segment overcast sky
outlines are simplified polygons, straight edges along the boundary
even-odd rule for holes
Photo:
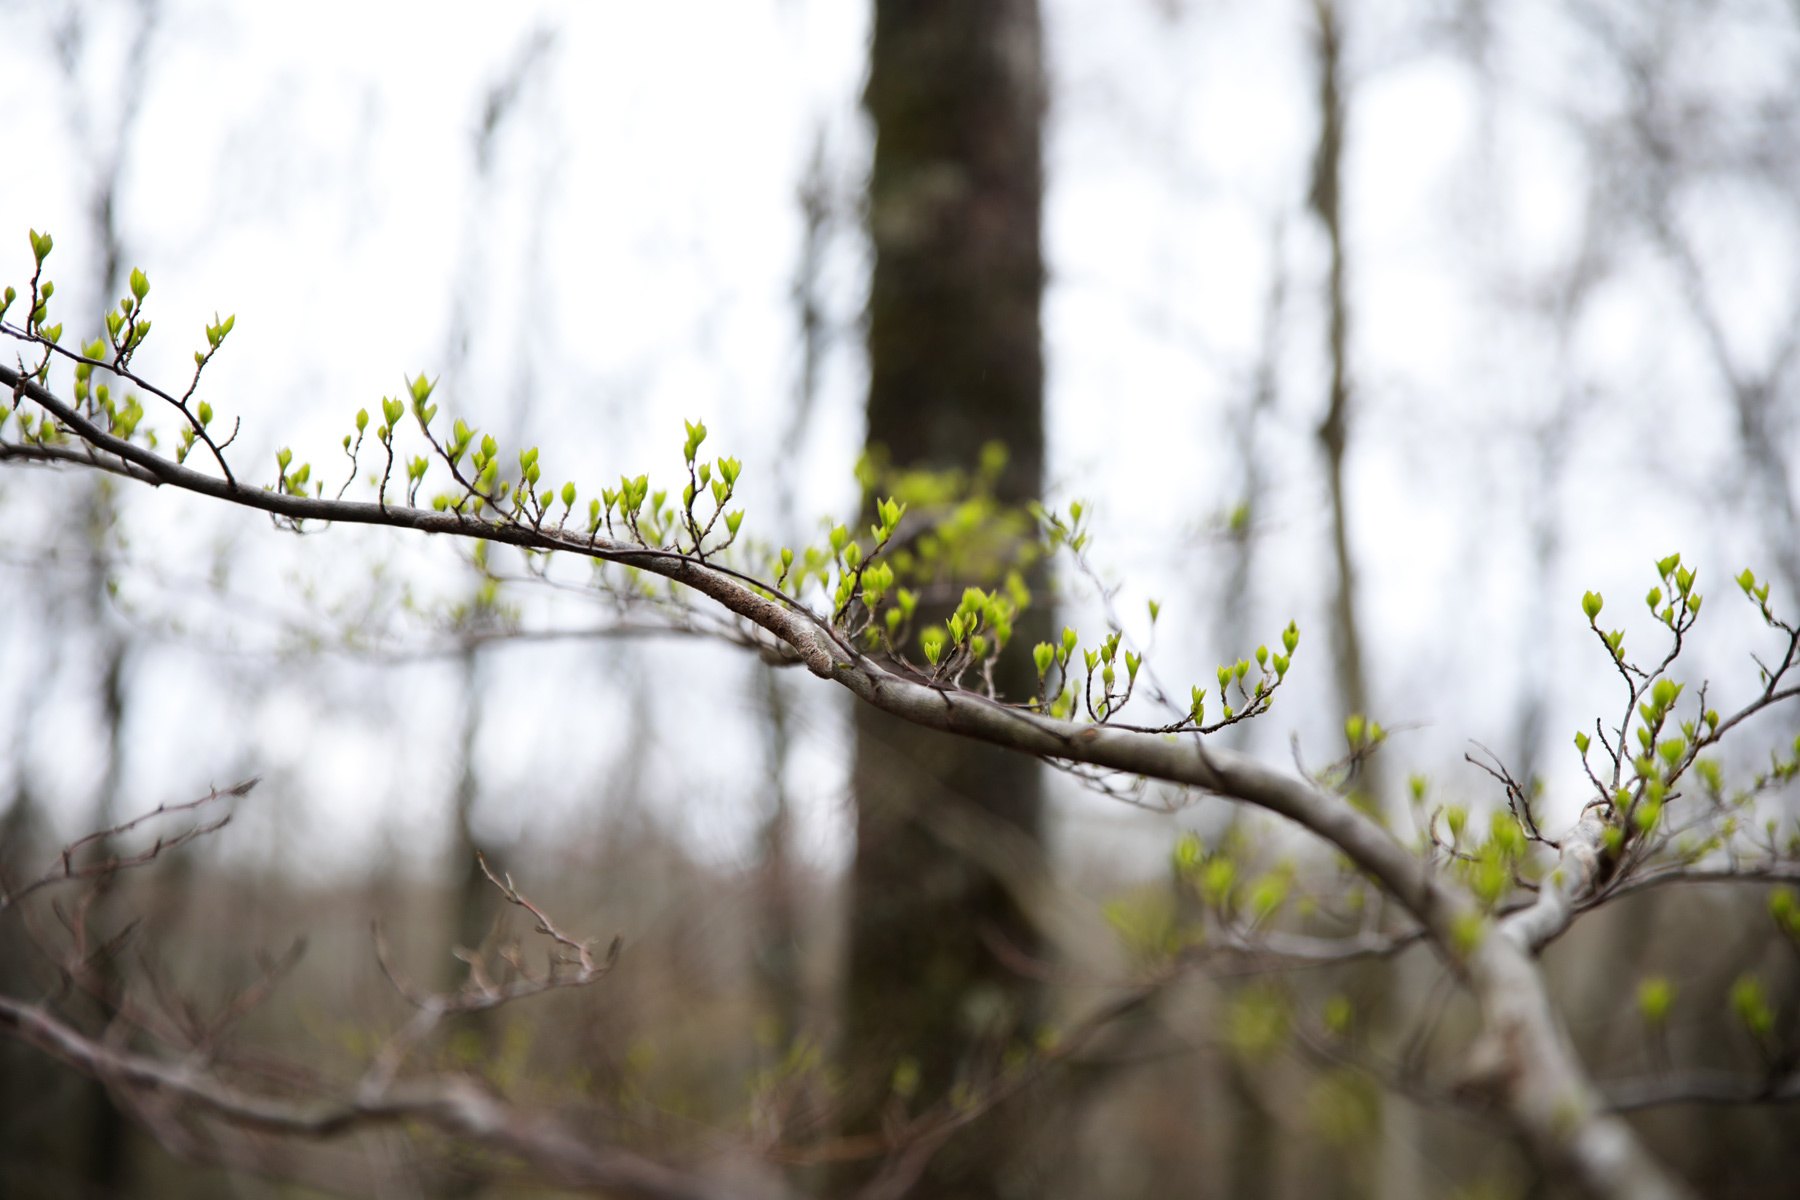
[[[744,459],[752,527],[787,486],[802,516],[847,512],[861,427],[857,323],[867,264],[855,207],[871,145],[857,106],[867,35],[866,6],[841,0],[277,5],[165,2],[144,46],[141,105],[124,129],[117,223],[129,260],[149,272],[157,331],[140,367],[178,376],[215,309],[239,321],[206,386],[215,409],[244,423],[238,461],[263,478],[280,445],[335,479],[351,417],[418,370],[442,377],[444,410],[542,451],[546,472],[592,493],[624,470],[672,477],[684,417],[705,419],[718,449]],[[1652,559],[1681,547],[1717,596],[1710,652],[1740,691],[1750,631],[1725,576],[1767,561],[1730,410],[1667,255],[1592,207],[1609,151],[1593,137],[1635,99],[1574,6],[1524,2],[1498,7],[1484,41],[1447,18],[1470,6],[1350,2],[1347,216],[1356,412],[1348,493],[1379,717],[1407,732],[1395,761],[1475,794],[1479,780],[1455,764],[1471,738],[1514,752],[1521,696],[1550,679],[1550,792],[1572,797],[1577,765],[1567,736],[1613,696],[1576,604],[1587,586],[1636,616]],[[1315,118],[1308,3],[1051,0],[1045,328],[1052,484],[1058,501],[1090,499],[1101,535],[1096,554],[1137,637],[1146,596],[1165,602],[1157,669],[1182,686],[1254,647],[1215,645],[1224,542],[1217,534],[1246,477],[1234,430],[1264,344],[1277,346],[1277,398],[1254,443],[1272,490],[1259,519],[1252,637],[1268,640],[1292,616],[1304,630],[1294,701],[1265,720],[1257,745],[1282,757],[1295,730],[1316,762],[1333,757],[1324,605],[1331,589],[1316,425],[1323,408],[1322,235],[1304,207]],[[250,769],[271,772],[288,803],[257,836],[360,849],[439,844],[463,700],[445,662],[276,661],[264,654],[295,621],[323,629],[406,589],[426,610],[468,588],[452,550],[362,529],[300,539],[178,497],[124,493],[135,651],[128,774],[146,805]],[[757,820],[750,667],[727,652],[690,646],[557,645],[494,655],[480,761],[497,832],[544,831],[584,819],[633,754],[648,759],[660,813],[710,857],[741,859]],[[0,2],[0,105],[12,166],[0,195],[0,279],[28,278],[27,226],[56,233],[57,305],[78,332],[97,309],[89,199],[121,127],[140,5]],[[34,472],[0,476],[15,613],[0,636],[8,729],[31,727],[12,756],[76,823],[98,777],[91,678],[32,603],[52,512],[76,493]],[[1767,362],[1794,314],[1795,212],[1765,189],[1723,185],[1685,195],[1681,210],[1736,362]],[[1726,4],[1673,47],[1628,4],[1594,7],[1665,56],[1707,119],[1766,110],[1798,75],[1791,12]],[[804,438],[786,443],[800,356],[791,291],[803,235],[796,190],[818,145],[838,211],[821,286],[836,333]],[[842,704],[797,680],[805,736],[789,777],[807,812],[804,848],[820,862],[840,862],[846,844]],[[1557,284],[1597,245],[1593,285],[1572,315],[1554,306]],[[524,596],[532,620],[567,626],[598,617],[580,603]],[[1072,587],[1065,612],[1098,631],[1092,600]],[[1110,822],[1112,810],[1071,796],[1072,820]],[[480,132],[493,95],[503,100],[482,157]],[[1278,274],[1287,289],[1271,330],[1269,295]]]

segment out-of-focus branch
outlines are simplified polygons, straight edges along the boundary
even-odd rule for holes
[[[118,1019],[182,1050],[177,1060],[129,1051],[118,1037],[92,1038],[42,1004],[0,995],[0,1032],[19,1038],[111,1087],[160,1136],[181,1129],[165,1110],[185,1107],[250,1131],[324,1139],[374,1124],[417,1122],[518,1159],[535,1175],[559,1186],[590,1188],[647,1200],[718,1200],[750,1194],[779,1195],[773,1185],[729,1183],[615,1147],[592,1144],[570,1133],[554,1115],[517,1106],[471,1075],[440,1073],[402,1077],[401,1070],[412,1051],[450,1014],[487,1010],[551,990],[588,985],[605,975],[617,961],[622,943],[616,937],[604,953],[561,929],[543,908],[519,892],[510,877],[496,876],[483,860],[482,869],[508,902],[529,912],[552,947],[542,968],[534,971],[516,945],[499,950],[515,977],[496,982],[478,954],[458,951],[470,968],[469,981],[455,994],[419,994],[395,971],[377,934],[378,956],[391,981],[418,1010],[379,1050],[363,1075],[344,1097],[292,1095],[311,1086],[306,1071],[276,1070],[279,1088],[262,1091],[238,1082],[214,1061],[216,1044],[231,1025],[264,1001],[298,956],[299,944],[209,1021],[158,1022],[130,1005],[117,1008]],[[151,820],[249,791],[251,781],[185,804],[169,805],[71,844],[43,877],[8,895],[14,901],[52,883],[102,877],[152,861],[162,852],[222,826],[223,819],[161,839],[148,851],[80,864],[80,849],[134,830]],[[65,976],[81,984],[89,972],[87,946],[76,944],[73,961],[62,963]]]
[[[558,1185],[596,1188],[647,1200],[721,1200],[744,1197],[744,1188],[672,1168],[620,1148],[591,1146],[570,1134],[553,1116],[515,1106],[469,1075],[442,1075],[397,1081],[346,1100],[296,1100],[255,1093],[232,1085],[213,1071],[132,1053],[86,1036],[38,1006],[0,996],[0,1027],[87,1074],[122,1090],[141,1089],[175,1097],[231,1123],[260,1130],[316,1138],[331,1137],[368,1124],[411,1120],[520,1158]]]
[[[130,854],[116,855],[88,862],[81,861],[83,851],[94,846],[104,846],[162,817],[194,812],[227,797],[243,797],[259,782],[251,778],[224,790],[216,789],[196,800],[175,804],[166,804],[111,828],[90,833],[64,847],[55,864],[37,878],[16,888],[0,878],[0,911],[4,911],[41,889],[63,882],[97,879],[151,863],[163,854],[220,829],[230,821],[232,813],[227,812],[215,819],[188,828],[174,835],[160,836],[146,849]]]
[[[1672,866],[1653,870],[1636,875],[1627,881],[1609,888],[1578,906],[1576,916],[1620,898],[1659,887],[1682,884],[1755,884],[1800,883],[1800,863],[1786,862],[1772,862],[1729,867],[1706,867]]]
[[[1762,1080],[1726,1072],[1697,1070],[1608,1082],[1602,1085],[1611,1110],[1620,1113],[1674,1105],[1753,1105],[1800,1103],[1800,1069],[1774,1074]]]

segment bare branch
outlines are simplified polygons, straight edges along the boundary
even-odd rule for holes
[[[1621,1113],[1674,1105],[1749,1105],[1786,1104],[1800,1102],[1800,1071],[1771,1075],[1768,1079],[1759,1080],[1726,1072],[1696,1070],[1602,1084],[1611,1111]]]
[[[742,1200],[745,1187],[664,1165],[618,1147],[595,1147],[571,1135],[553,1115],[515,1106],[469,1075],[440,1075],[398,1082],[372,1095],[359,1091],[353,1100],[297,1100],[248,1092],[189,1062],[172,1063],[129,1052],[86,1036],[38,1007],[0,995],[0,1028],[115,1088],[144,1090],[181,1100],[229,1123],[259,1130],[323,1139],[373,1124],[413,1121],[521,1159],[559,1186],[592,1188],[646,1200]],[[771,1184],[759,1190],[777,1196]]]
[[[205,797],[177,804],[166,804],[114,827],[88,834],[64,847],[54,865],[37,878],[19,888],[11,888],[0,878],[0,911],[4,911],[37,891],[58,883],[99,878],[151,863],[164,853],[220,829],[230,821],[232,813],[227,812],[215,820],[191,827],[172,836],[160,837],[147,849],[130,855],[117,855],[92,862],[78,862],[82,852],[90,847],[107,843],[161,817],[192,812],[227,797],[243,797],[259,782],[253,778],[223,790],[215,789]]]

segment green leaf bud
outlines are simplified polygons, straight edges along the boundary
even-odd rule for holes
[[[1660,588],[1652,588],[1646,596],[1646,602],[1651,611],[1655,612],[1662,601],[1662,593]]]
[[[896,596],[901,612],[910,619],[916,609],[920,595],[915,591],[901,587]]]
[[[1203,689],[1194,685],[1191,690],[1190,716],[1195,725],[1203,724],[1205,693]]]
[[[1171,857],[1173,869],[1180,875],[1191,875],[1203,861],[1205,856],[1203,844],[1197,834],[1190,832],[1183,834],[1177,841]]]
[[[1299,632],[1295,623],[1291,621],[1282,634],[1284,647],[1290,655],[1295,651],[1299,637]]]
[[[1793,888],[1784,885],[1772,889],[1767,900],[1769,911],[1778,928],[1787,937],[1800,939],[1800,902]]]
[[[1666,763],[1672,766],[1679,762],[1686,748],[1686,740],[1678,737],[1662,741],[1657,747],[1657,751]]]
[[[1658,561],[1656,565],[1659,577],[1668,580],[1680,563],[1680,555],[1677,553]]]
[[[1602,610],[1603,600],[1600,594],[1592,591],[1584,592],[1582,603],[1583,611],[1590,621],[1594,621]]]
[[[140,304],[145,299],[150,286],[146,275],[142,270],[134,267],[129,276],[129,287],[132,294]]]
[[[1446,819],[1452,834],[1453,839],[1460,839],[1467,822],[1468,814],[1466,809],[1457,805],[1450,805],[1445,810]]]
[[[1765,1039],[1773,1032],[1774,1014],[1767,1002],[1762,984],[1753,976],[1745,975],[1734,984],[1731,994],[1731,1004],[1734,1011],[1748,1032],[1758,1039]]]
[[[1201,883],[1201,889],[1206,899],[1216,906],[1221,905],[1228,899],[1235,883],[1236,865],[1232,860],[1221,855],[1206,864]]]
[[[1084,509],[1082,502],[1078,501],[1073,501],[1070,505],[1069,510],[1072,525],[1080,523]]]
[[[1590,744],[1590,738],[1583,732],[1578,731],[1575,735],[1575,744],[1579,752],[1584,756],[1587,754]]]
[[[1160,615],[1161,605],[1157,600],[1152,599],[1148,601],[1148,608],[1151,622],[1153,626]]]
[[[1365,719],[1361,714],[1352,714],[1345,720],[1345,731],[1348,742],[1353,748],[1362,742],[1366,730]]]
[[[1255,652],[1255,660],[1259,668],[1266,668],[1268,656],[1268,651],[1266,646],[1259,646]]]
[[[920,645],[929,663],[935,667],[938,663],[946,641],[945,631],[941,627],[931,626],[920,633]]]
[[[291,450],[285,447],[278,450],[276,457],[278,464],[278,469],[285,475],[288,466],[292,458]]]
[[[1072,655],[1078,644],[1078,634],[1070,627],[1065,627],[1062,633],[1062,651],[1065,662]]]
[[[1033,648],[1033,657],[1039,679],[1041,683],[1046,676],[1055,656],[1055,648],[1047,642],[1040,642]]]
[[[1645,1024],[1654,1028],[1664,1025],[1671,1009],[1675,993],[1674,987],[1666,978],[1659,976],[1650,976],[1641,981],[1637,990],[1637,1002],[1640,1015]]]
[[[210,424],[213,415],[213,411],[209,403],[205,401],[200,401],[197,406],[197,414],[199,422],[204,427]]]
[[[1747,596],[1752,595],[1756,585],[1756,579],[1752,571],[1747,568],[1735,579]],[[8,301],[10,302],[10,295],[11,289],[9,289]]]
[[[1283,872],[1273,872],[1256,881],[1249,898],[1251,908],[1259,920],[1266,919],[1272,915],[1284,904],[1288,894],[1290,881]]]
[[[360,408],[356,410],[356,432],[360,433],[369,427],[369,410],[365,408]]]
[[[736,535],[742,522],[744,515],[743,511],[739,510],[726,514],[725,520],[728,532],[732,536]]]
[[[1351,1000],[1346,996],[1340,993],[1329,998],[1322,1009],[1321,1018],[1326,1029],[1339,1038],[1347,1037],[1353,1021],[1354,1010]]]
[[[29,231],[31,245],[36,261],[40,266],[53,248],[53,240],[49,232],[39,235],[34,229]]]

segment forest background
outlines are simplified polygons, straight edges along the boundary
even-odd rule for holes
[[[866,382],[859,329],[870,261],[859,214],[871,139],[858,107],[869,31],[860,5],[537,5],[507,12],[139,3],[0,5],[0,107],[19,165],[0,197],[0,229],[54,229],[66,304],[98,313],[130,264],[153,277],[165,320],[241,317],[209,383],[244,411],[247,456],[335,443],[342,417],[423,364],[457,412],[605,477],[669,458],[686,417],[746,462],[746,507],[798,541],[822,514],[851,515]],[[849,710],[725,647],[581,634],[605,621],[587,601],[528,587],[502,590],[517,614],[470,611],[476,577],[453,549],[357,530],[275,539],[259,517],[33,472],[4,478],[5,858],[29,863],[88,827],[253,774],[265,780],[224,831],[154,876],[161,953],[196,969],[209,946],[280,947],[302,929],[314,938],[285,1009],[295,1036],[342,1044],[376,980],[363,922],[381,911],[421,972],[448,971],[466,844],[495,847],[580,927],[624,935],[629,954],[580,1050],[598,1073],[668,1109],[712,1113],[789,1046],[758,1037],[770,862],[799,897],[791,987],[798,1029],[830,1044],[848,815]],[[1353,405],[1344,497],[1371,711],[1396,733],[1383,768],[1480,809],[1492,782],[1462,759],[1476,741],[1572,803],[1581,779],[1570,741],[1609,683],[1578,616],[1583,589],[1635,596],[1649,562],[1677,548],[1714,582],[1753,562],[1791,596],[1800,590],[1792,418],[1800,327],[1800,123],[1794,119],[1800,13],[1771,4],[1343,4],[1343,205]],[[1291,616],[1324,635],[1339,578],[1318,428],[1329,399],[1329,239],[1308,199],[1319,139],[1317,30],[1312,5],[1066,2],[1044,5],[1050,89],[1044,230],[1047,475],[1052,498],[1089,500],[1103,575],[1122,614],[1160,600],[1157,668],[1200,679]],[[1304,1063],[1235,1067],[1215,985],[1169,999],[1175,1036],[1085,1098],[1069,1194],[1152,1195],[1176,1179],[1298,1195],[1350,1158]],[[1049,863],[1058,954],[1093,978],[1123,975],[1181,829],[1216,840],[1232,816],[1216,803],[1145,814],[1053,776]],[[1733,1054],[1723,998],[1737,972],[1760,961],[1791,1023],[1795,970],[1761,926],[1697,949],[1680,928],[1735,927],[1733,899],[1684,892],[1676,912],[1635,907],[1564,983],[1604,1042],[1621,1002],[1601,981],[1658,970],[1682,979],[1694,1044]],[[1508,1147],[1438,1132],[1404,1105],[1383,1107],[1370,1187],[1394,1195],[1524,1187]],[[1783,1118],[1731,1112],[1672,1121],[1678,1157],[1749,1195],[1774,1178]],[[1343,715],[1321,636],[1282,707],[1245,737],[1263,755],[1338,753]],[[71,1076],[7,1169],[71,1195],[96,1162]],[[118,1133],[108,1189],[188,1188],[146,1140]],[[1308,1153],[1229,1165],[1247,1121],[1294,1133]],[[1719,677],[1743,659],[1748,631],[1719,620],[1696,651]],[[1094,586],[1071,577],[1057,596],[1064,621],[1099,624]],[[552,1026],[512,1048],[526,1061],[575,1037]],[[21,235],[2,261],[21,278],[30,252]],[[1225,1113],[1196,1138],[1180,1114]]]

